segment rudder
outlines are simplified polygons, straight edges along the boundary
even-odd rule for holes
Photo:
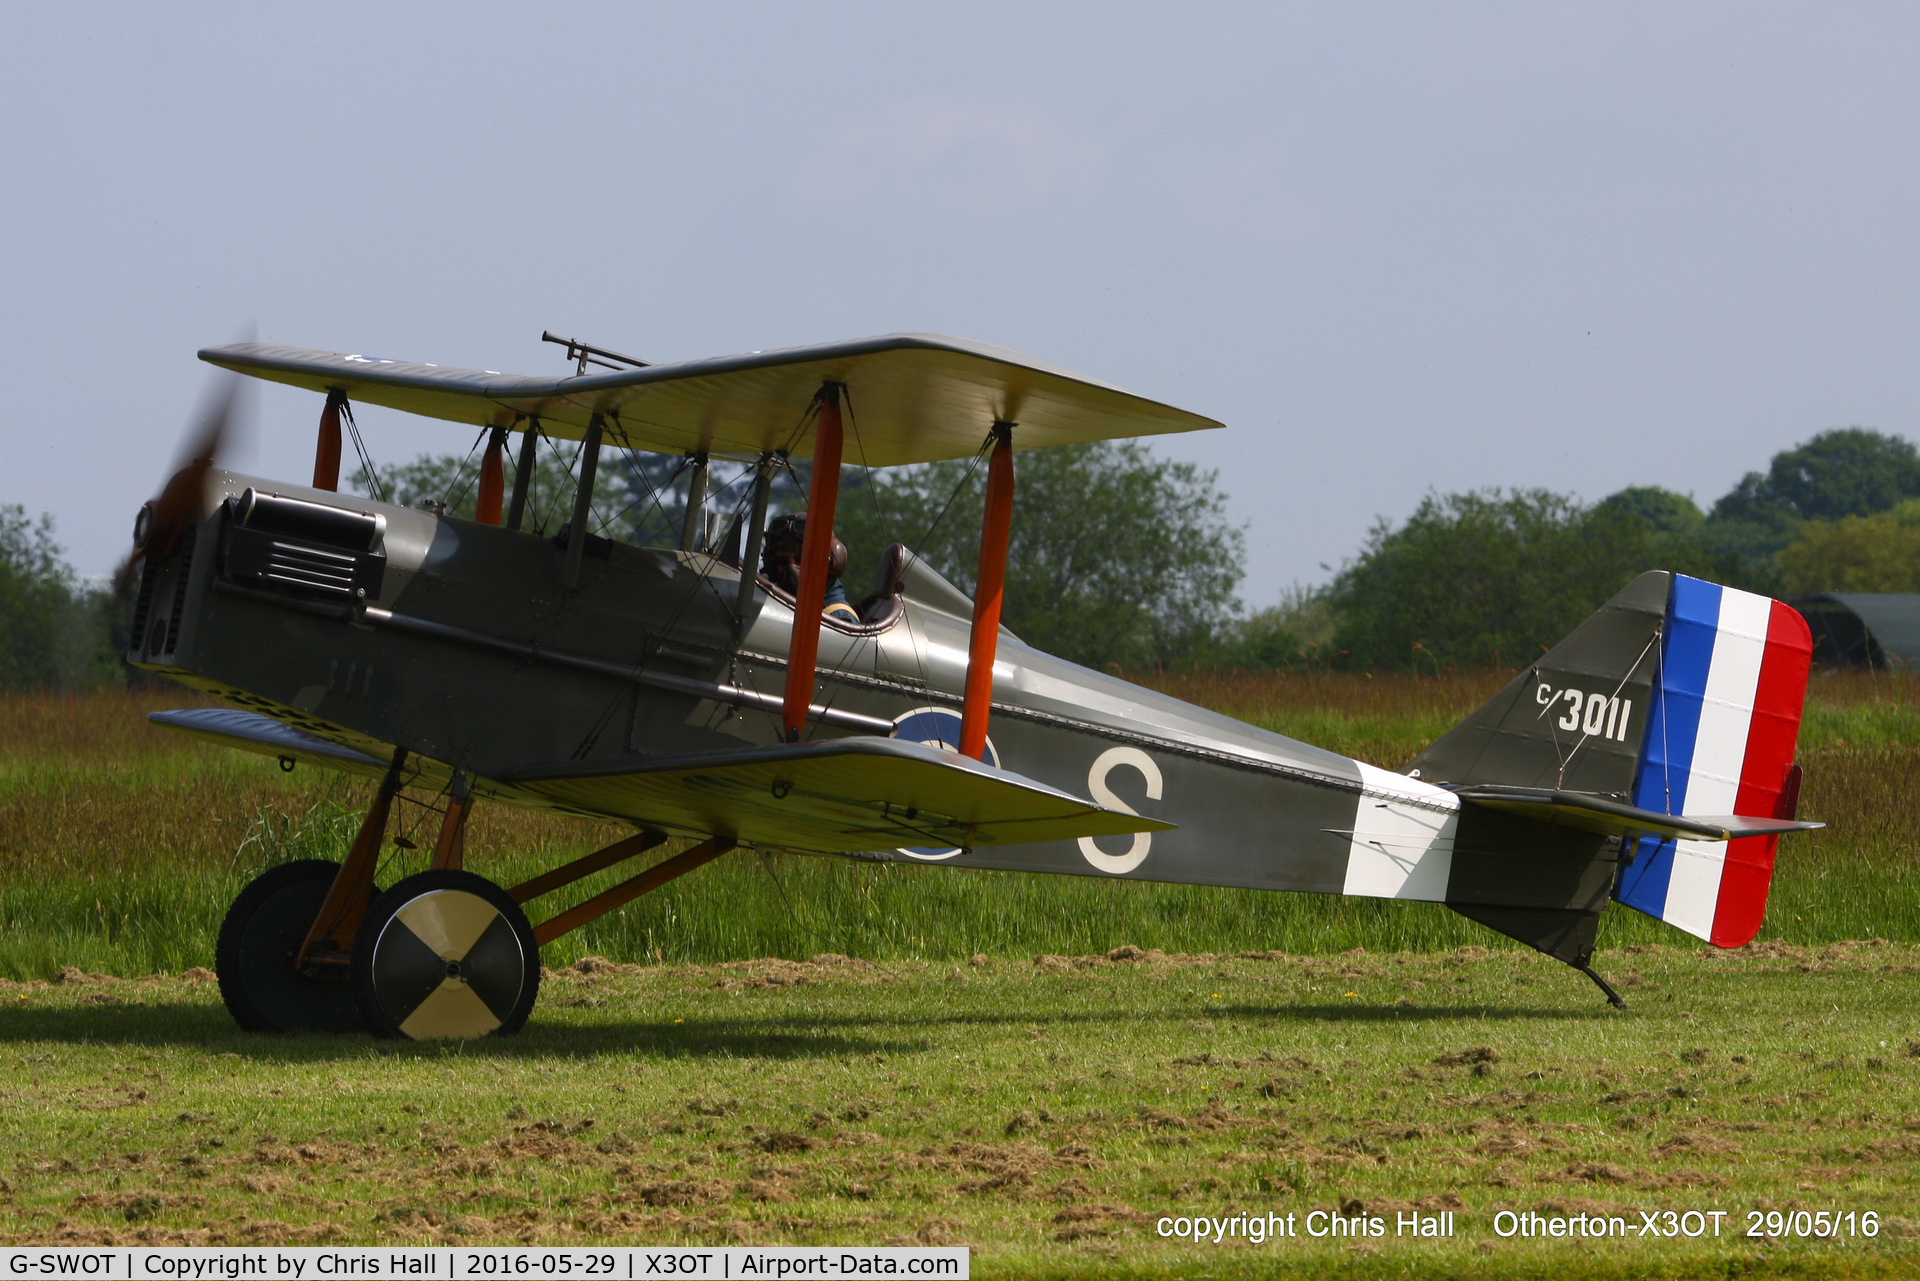
[[[1769,598],[1676,574],[1631,799],[1639,807],[1669,814],[1724,814],[1791,819],[1797,806],[1798,770],[1793,762],[1811,658],[1811,631],[1797,610]],[[1639,837],[1617,880],[1614,899],[1725,949],[1750,942],[1762,921],[1779,837],[1761,836],[1718,843]]]

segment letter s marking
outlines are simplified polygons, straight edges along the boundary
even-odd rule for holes
[[[1138,748],[1123,746],[1109,749],[1096,758],[1089,772],[1088,785],[1092,800],[1106,808],[1130,815],[1137,815],[1138,811],[1114,794],[1107,785],[1108,774],[1116,767],[1125,766],[1137,770],[1145,780],[1145,792],[1148,799],[1162,799],[1163,781],[1159,768],[1149,755]],[[1105,854],[1091,837],[1079,837],[1079,848],[1084,858],[1096,869],[1115,875],[1127,873],[1137,868],[1149,854],[1152,833],[1142,832],[1133,834],[1131,846],[1126,853],[1118,855]]]

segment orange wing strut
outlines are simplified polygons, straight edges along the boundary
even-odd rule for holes
[[[494,427],[489,434],[489,441],[484,454],[478,481],[475,519],[480,523],[498,526],[502,523],[502,510],[505,489],[503,459],[507,430],[503,427]]]
[[[798,742],[813,695],[822,615],[829,566],[842,448],[841,385],[828,381],[818,393],[820,408],[816,426],[808,506],[783,705],[783,724],[786,741]]]
[[[342,451],[341,406],[345,399],[344,392],[335,390],[329,392],[321,415],[312,483],[314,489],[337,492]]]
[[[1001,614],[1014,491],[1014,476],[1011,439],[1013,423],[1001,421],[993,425],[994,444],[989,464],[985,510],[971,631],[959,747],[960,755],[983,760],[993,685],[993,672]]]
[[[714,837],[660,863],[637,875],[541,923],[533,931],[536,944],[541,946],[714,859],[734,848],[736,843],[732,838]]]

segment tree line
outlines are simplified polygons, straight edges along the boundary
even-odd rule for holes
[[[1437,670],[1516,666],[1560,638],[1640,571],[1663,567],[1785,599],[1819,591],[1920,591],[1920,455],[1906,439],[1857,427],[1824,432],[1782,453],[1704,510],[1691,497],[1655,486],[1632,486],[1594,502],[1540,488],[1431,494],[1401,523],[1383,519],[1325,585],[1292,588],[1278,604],[1248,613],[1237,598],[1246,556],[1244,531],[1230,520],[1216,473],[1159,457],[1136,441],[1107,442],[1021,453],[1003,619],[1025,641],[1080,663],[1129,671],[1172,668]],[[50,518],[0,506],[0,689],[75,689],[122,683],[130,678],[119,658],[130,603],[78,578],[62,558]],[[902,542],[969,594],[976,570],[986,467],[979,458],[873,472],[844,470],[835,530],[850,549],[849,595],[862,595],[886,545]],[[604,458],[595,484],[594,532],[653,547],[677,545],[685,512],[687,459],[632,452]],[[478,458],[431,454],[354,478],[356,489],[392,502],[472,514]],[[533,474],[527,525],[552,536],[571,518],[575,446],[549,441]],[[737,542],[751,483],[746,465],[715,460],[703,543]],[[810,476],[802,459],[776,481],[774,512],[803,509]]]
[[[50,515],[31,519],[22,504],[0,505],[0,690],[72,690],[117,684],[123,679],[118,647],[125,645],[122,612],[108,589],[80,581],[62,557]]]
[[[1691,498],[1656,486],[1632,486],[1593,503],[1544,490],[1485,491],[1428,496],[1404,523],[1378,523],[1361,549],[1312,600],[1316,629],[1282,639],[1304,660],[1360,668],[1467,668],[1517,665],[1560,638],[1640,571],[1661,567],[1786,600],[1821,591],[1920,592],[1920,459],[1910,441],[1854,426],[1825,432],[1775,456],[1766,472],[1752,471],[1704,512]],[[1282,617],[1269,624],[1283,631],[1292,619]]]

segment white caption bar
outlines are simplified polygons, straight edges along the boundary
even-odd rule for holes
[[[170,1281],[310,1281],[339,1278],[410,1278],[422,1281],[521,1278],[590,1278],[596,1281],[632,1281],[643,1278],[676,1278],[680,1281],[782,1281],[793,1278],[885,1277],[959,1279],[971,1277],[968,1247],[551,1247],[155,1247],[17,1247],[0,1251],[0,1277],[66,1281],[166,1279]]]

